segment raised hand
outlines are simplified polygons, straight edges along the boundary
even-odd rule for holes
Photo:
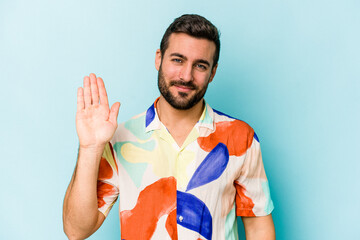
[[[92,73],[88,76],[84,76],[84,88],[79,87],[77,94],[77,102],[76,125],[77,132],[79,139],[81,148],[89,148],[102,146],[109,142],[116,131],[117,125],[117,119],[120,103],[118,102],[114,103],[110,110],[109,108],[108,99],[103,80]]]

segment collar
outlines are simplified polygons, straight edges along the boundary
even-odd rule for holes
[[[156,110],[156,106],[158,101],[160,97],[158,97],[154,102],[147,110],[145,116],[146,114],[145,121],[145,131],[147,132],[155,130],[160,129],[162,124],[159,118]],[[199,128],[204,127],[209,129],[212,130],[214,129],[214,111],[210,106],[204,99],[205,103],[205,107],[201,116],[199,120],[196,124],[195,126],[199,131]]]

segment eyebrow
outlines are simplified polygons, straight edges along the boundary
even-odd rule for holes
[[[174,56],[179,57],[185,60],[188,60],[186,59],[188,58],[183,55],[179,53],[171,53],[170,56]],[[202,63],[208,65],[210,68],[210,64],[207,60],[201,59],[197,59],[196,62],[198,63]]]

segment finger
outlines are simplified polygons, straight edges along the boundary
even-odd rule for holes
[[[85,106],[84,99],[84,97],[83,88],[79,87],[77,93],[77,111],[83,110]]]
[[[113,124],[117,124],[117,120],[120,104],[121,103],[117,102],[113,104],[110,110],[109,119],[109,121],[113,123]]]
[[[92,104],[96,104],[95,105],[99,103],[99,93],[97,84],[96,75],[92,73],[90,75],[90,86],[91,90]]]
[[[84,96],[85,108],[91,105],[91,101],[90,84],[90,80],[88,76],[85,76],[84,79]]]
[[[97,80],[97,84],[99,89],[100,103],[100,104],[108,106],[108,98],[105,86],[103,81],[102,78],[98,77]]]

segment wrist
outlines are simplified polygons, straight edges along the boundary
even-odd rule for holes
[[[79,152],[93,154],[102,154],[107,143],[102,143],[104,144],[85,145],[79,145]]]
[[[80,144],[78,152],[78,166],[84,166],[92,168],[94,167],[94,170],[98,168],[100,162],[105,146],[106,145],[86,146],[81,146]]]

